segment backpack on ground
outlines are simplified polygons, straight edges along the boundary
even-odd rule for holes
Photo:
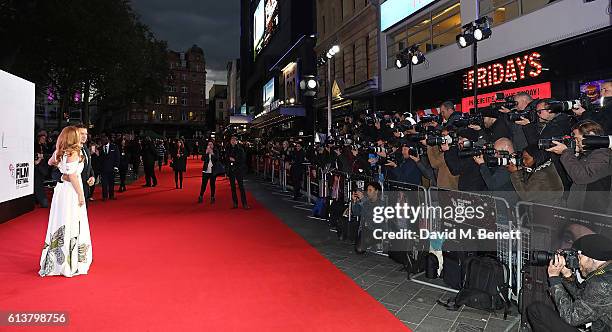
[[[438,257],[433,253],[430,252],[425,254],[425,274],[426,278],[431,279],[435,279],[439,277],[438,275],[439,263]]]
[[[314,205],[312,210],[313,216],[321,218],[325,218],[327,213],[326,200],[324,197],[318,197]]]
[[[463,305],[473,308],[490,311],[494,311],[504,309],[504,319],[506,319],[509,312],[510,303],[507,297],[509,287],[508,283],[509,273],[508,268],[496,258],[485,256],[481,257],[473,257],[468,260],[465,265],[465,275],[462,287],[454,299],[449,300],[446,304],[440,303],[451,310],[457,310]],[[451,300],[454,304],[450,305]]]

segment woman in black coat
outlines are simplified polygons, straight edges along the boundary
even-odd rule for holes
[[[176,189],[179,189],[179,184],[181,190],[183,187],[183,174],[186,170],[187,156],[187,151],[184,144],[183,140],[177,140],[176,147],[173,152],[172,159],[172,167],[175,173],[175,181]]]
[[[198,203],[202,203],[204,194],[206,190],[207,184],[210,181],[211,195],[210,202],[214,205],[215,199],[215,187],[216,177],[220,174],[224,173],[223,165],[220,160],[219,153],[215,147],[213,142],[208,142],[206,150],[202,156],[203,163],[202,180],[201,189],[200,194],[198,199]]]

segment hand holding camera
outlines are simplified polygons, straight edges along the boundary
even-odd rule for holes
[[[572,275],[572,271],[565,265],[567,265],[565,257],[557,253],[554,258],[550,260],[548,267],[548,273],[549,277],[564,276],[562,277],[568,278]]]

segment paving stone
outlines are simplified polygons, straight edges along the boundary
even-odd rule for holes
[[[448,310],[447,308],[438,304],[436,304],[433,308],[429,315],[429,316],[439,318],[455,321],[454,320],[459,316],[460,312],[458,311]]]
[[[416,307],[409,305],[405,305],[402,309],[397,312],[396,317],[403,321],[419,324],[427,315],[429,312],[429,310]]]
[[[416,332],[438,332],[449,331],[453,324],[453,320],[447,320],[435,317],[427,316],[419,325],[415,331]]]
[[[366,289],[366,290],[371,296],[378,300],[379,300],[385,296],[395,288],[394,286],[384,285],[379,284],[375,284]]]
[[[387,303],[395,304],[394,305],[402,306],[406,304],[414,295],[416,293],[411,293],[401,290],[399,290],[395,289],[380,300]]]

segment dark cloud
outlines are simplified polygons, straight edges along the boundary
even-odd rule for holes
[[[221,83],[227,81],[225,72],[227,62],[239,56],[240,32],[240,2],[236,0],[171,0],[131,0],[132,6],[140,16],[142,21],[149,26],[158,38],[167,41],[170,49],[177,51],[183,51],[196,44],[204,50],[209,80]]]

